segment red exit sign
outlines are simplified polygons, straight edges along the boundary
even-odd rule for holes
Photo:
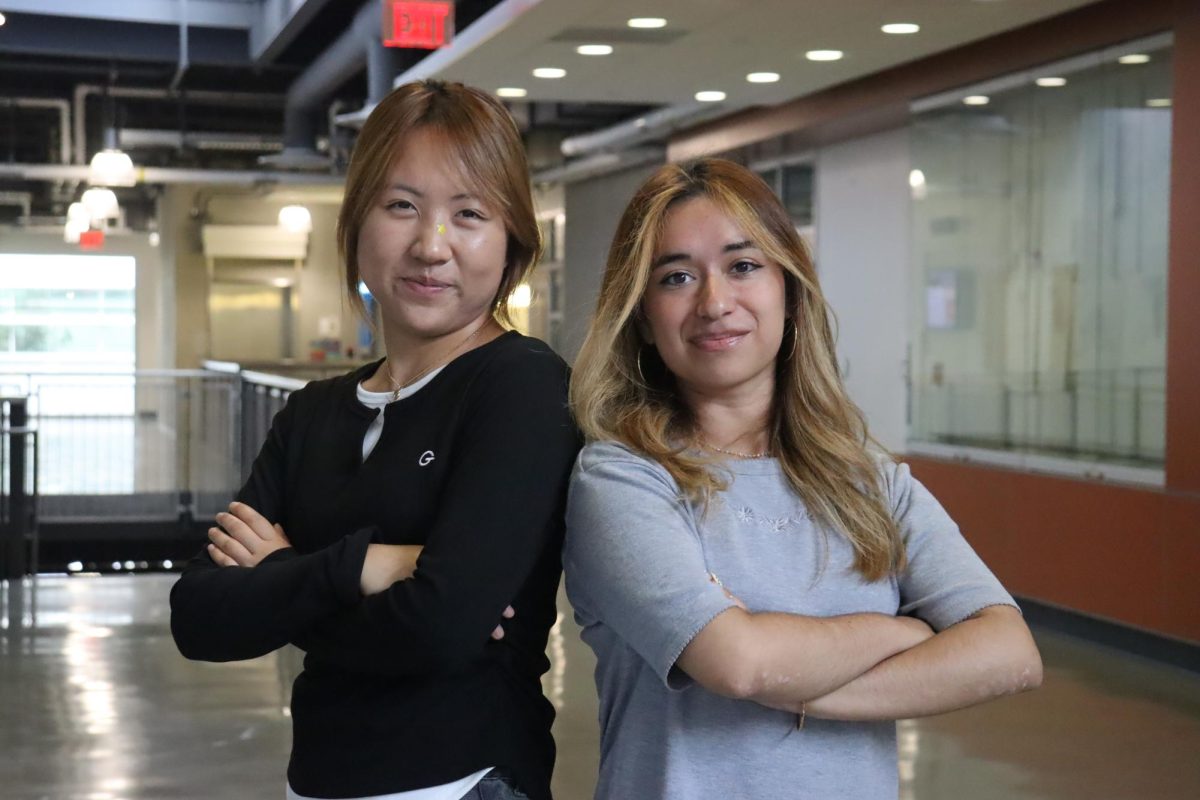
[[[428,1],[420,2],[407,2],[403,0],[384,0],[383,44],[387,47],[424,49],[438,49],[450,43],[453,33],[453,3]]]

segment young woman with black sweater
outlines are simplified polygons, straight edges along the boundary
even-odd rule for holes
[[[360,279],[379,303],[386,358],[342,377],[315,382],[294,393],[276,419],[245,486],[172,591],[172,631],[187,658],[215,661],[255,658],[292,642],[307,653],[292,693],[293,747],[288,772],[288,798],[365,798],[395,800],[549,798],[555,747],[549,732],[554,710],[540,690],[547,634],[556,616],[565,487],[580,442],[566,407],[567,367],[544,343],[505,329],[508,297],[534,265],[540,246],[522,140],[506,109],[487,94],[461,85],[428,81],[399,87],[369,116],[355,148],[337,229],[349,298],[358,303]]]

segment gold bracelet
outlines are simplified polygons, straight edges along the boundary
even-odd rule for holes
[[[803,729],[806,718],[806,703],[802,700],[800,712],[796,716],[796,730],[798,731]]]

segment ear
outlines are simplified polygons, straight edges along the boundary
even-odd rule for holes
[[[643,312],[640,303],[634,314],[634,322],[641,337],[644,342],[651,345],[655,344],[652,330],[647,321]]]

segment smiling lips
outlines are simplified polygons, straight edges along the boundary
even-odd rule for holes
[[[402,283],[413,293],[419,296],[428,297],[436,296],[445,290],[449,288],[452,284],[435,280],[427,276],[421,275],[402,278]]]
[[[706,352],[719,352],[731,349],[741,342],[744,337],[750,333],[746,330],[723,330],[719,331],[712,331],[690,338],[689,342],[699,349]]]

